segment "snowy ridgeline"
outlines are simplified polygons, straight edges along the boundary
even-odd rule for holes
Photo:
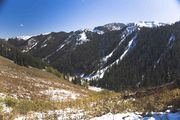
[[[180,120],[180,113],[165,113],[161,112],[157,113],[158,112],[153,113],[152,111],[151,115],[147,115],[146,117],[142,117],[140,113],[129,112],[125,113],[121,113],[115,114],[109,113],[99,117],[92,118],[88,118],[86,115],[87,112],[86,112],[82,110],[76,110],[68,108],[69,109],[67,109],[63,111],[62,110],[56,111],[50,111],[47,113],[34,113],[34,115],[31,115],[31,118],[35,118],[38,120],[43,120],[48,113],[49,117],[53,114],[56,113],[57,120],[70,120],[68,119],[75,120]],[[16,120],[25,120],[30,119],[30,117],[26,116],[21,116],[15,119]]]

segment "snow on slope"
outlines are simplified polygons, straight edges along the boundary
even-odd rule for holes
[[[151,28],[156,27],[168,25],[165,23],[161,23],[153,21],[141,21],[135,24],[139,27],[146,27]]]
[[[135,41],[137,37],[137,33],[132,39],[133,40],[129,41],[127,48],[121,56],[120,59],[121,61],[129,51],[131,49],[135,46],[136,42]]]
[[[109,113],[104,115],[100,117],[96,117],[91,119],[92,120],[180,120],[180,112],[174,113],[164,113],[162,112],[156,113],[157,112],[153,113],[152,111],[152,115],[145,117],[143,117],[139,114],[141,113],[137,113],[130,112],[126,113],[121,113],[115,114]]]
[[[33,36],[19,36],[16,38],[20,39],[27,40]]]
[[[85,32],[81,32],[83,33],[79,34],[79,39],[78,37],[76,45],[80,45],[84,43],[89,41],[89,38],[88,40]]]
[[[166,47],[167,47],[161,54],[160,56],[154,65],[154,69],[153,67],[154,70],[160,62],[162,58],[167,52],[169,49],[173,49],[171,48],[173,47],[176,40],[176,38],[174,34],[171,34],[170,38],[169,39]]]
[[[103,89],[98,87],[90,86],[88,86],[88,89],[92,91],[99,92],[103,91]]]
[[[17,36],[18,40],[19,39],[27,40],[31,38],[32,37],[37,36],[39,35],[25,35],[23,36]],[[51,33],[49,32],[45,33],[40,34],[42,35],[47,35]]]
[[[104,25],[107,29],[108,27],[108,30],[113,31],[121,30],[124,26],[120,23],[112,23]]]
[[[113,54],[118,48],[125,40],[125,39],[137,29],[135,26],[129,26],[129,28],[128,26],[122,35],[121,38],[122,39],[119,43],[111,53],[104,57],[103,57],[101,61],[107,62],[107,61]]]
[[[176,39],[174,34],[171,34],[171,38],[170,36],[167,46],[167,47],[171,49],[173,46]]]
[[[46,120],[47,118],[52,119],[50,118],[54,119],[52,118],[56,119],[54,118],[57,117],[56,120],[84,120],[83,118],[86,114],[86,112],[84,110],[71,108],[67,108],[63,110],[52,110],[45,112],[47,113],[43,112],[37,112],[33,113],[30,115],[20,116],[14,119],[15,120]]]
[[[101,59],[100,62],[102,62],[103,64],[102,66],[104,65],[104,63],[107,63],[108,59],[110,59],[113,55],[114,53],[122,43],[123,42],[125,41],[127,37],[133,33],[134,31],[139,30],[140,30],[141,27],[146,27],[150,28],[162,26],[167,25],[167,24],[160,23],[152,21],[141,21],[138,23],[131,23],[127,24],[127,27],[125,31],[124,32],[121,37],[121,41],[119,43],[112,52],[111,52],[106,56]],[[128,45],[123,53],[120,57],[120,58],[115,61],[109,65],[108,66],[102,67],[99,69],[100,70],[94,71],[88,76],[84,76],[82,77],[88,80],[90,80],[100,78],[100,79],[103,78],[104,75],[107,70],[115,64],[118,64],[120,60],[121,62],[123,59],[131,49],[133,49],[136,44],[136,42],[137,34],[131,39],[133,40],[129,41]],[[115,28],[114,24],[108,24],[104,26],[108,27],[110,30],[114,31],[113,30],[120,30],[121,28],[122,27],[117,27],[117,29]],[[172,35],[169,40],[168,46],[169,46],[170,49],[172,47],[174,42],[175,36]],[[97,30],[95,29],[98,33],[100,31],[97,31],[98,29]]]
[[[120,58],[115,61],[109,65],[105,67],[101,68],[95,72],[96,71],[92,72],[89,76],[83,76],[84,79],[90,80],[99,78],[101,79],[103,78],[106,71],[115,64],[118,64],[120,60],[121,61],[124,58],[131,49],[134,49],[132,48],[136,45],[136,41],[135,41],[137,37],[137,34],[136,34],[129,43],[124,52],[120,57]],[[118,48],[126,39],[126,38],[136,30],[138,29],[135,27],[132,28],[132,27],[130,27],[131,29],[130,30],[128,26],[125,31],[122,35],[121,40],[114,50],[109,54],[101,59],[101,63],[102,62],[106,63],[110,57],[112,57],[113,54]]]
[[[144,117],[140,114],[142,113],[134,112],[128,112],[124,113],[118,113],[116,114],[108,113],[99,117],[95,117],[90,119],[91,120],[180,120],[180,112],[174,113],[154,112],[151,113],[153,114]],[[57,120],[70,120],[68,119],[75,120],[86,120],[85,117],[87,112],[83,110],[78,109],[66,108],[65,110],[61,110],[49,111],[45,113],[43,112],[37,112],[30,114],[32,115],[26,116],[20,116],[14,119],[15,120],[27,120],[31,119],[42,120],[48,117],[50,117],[57,116]]]
[[[106,114],[100,117],[96,117],[91,119],[92,120],[141,120],[142,117],[137,113],[123,113],[115,114],[109,113],[107,114]]]
[[[55,89],[51,88],[51,89],[43,91],[40,91],[40,93],[50,96],[50,100],[53,101],[57,102],[58,101],[62,101],[70,99],[74,99],[72,100],[78,99],[76,98],[80,96],[80,94],[76,93],[75,92],[62,89]]]
[[[63,45],[60,45],[56,51],[57,52],[61,50],[65,45],[66,44],[61,44]]]
[[[124,26],[125,28],[125,24],[119,23],[110,23],[108,24],[107,24],[103,26],[99,26],[94,28],[92,32],[94,32],[100,35],[104,34],[107,30],[110,31],[116,31],[121,30]]]
[[[104,34],[104,32],[100,30],[96,29],[94,29],[93,32],[99,34],[100,35]]]

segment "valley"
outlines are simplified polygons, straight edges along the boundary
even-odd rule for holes
[[[0,0],[0,120],[180,120],[180,15],[180,0]]]
[[[29,39],[12,38],[6,41],[7,43],[18,48],[21,52],[26,53],[47,63],[65,75],[69,75],[75,78],[82,79],[78,81],[88,81],[88,84],[99,87],[104,87],[102,88],[118,91],[126,90],[126,88],[131,89],[143,88],[150,87],[158,86],[162,84],[168,83],[174,80],[179,81],[179,64],[178,60],[180,55],[178,51],[179,47],[179,32],[180,26],[179,22],[172,24],[159,23],[151,21],[142,21],[138,23],[130,23],[126,24],[120,23],[112,23],[97,27],[93,29],[88,29],[73,31],[68,33],[64,32],[53,32],[48,34],[44,34],[30,37]]]
[[[0,56],[0,80],[1,84],[0,95],[1,99],[0,100],[0,115],[2,119],[9,120],[32,120],[36,119],[39,120],[43,119],[62,120],[78,120],[82,119],[89,120],[87,119],[93,120],[106,119],[117,118],[117,120],[121,118],[127,119],[145,119],[149,117],[161,116],[168,115],[171,117],[175,116],[178,118],[180,117],[178,113],[173,113],[180,107],[178,103],[179,103],[180,89],[176,87],[169,89],[165,87],[162,89],[158,89],[152,94],[136,97],[130,95],[134,93],[133,91],[123,92],[119,92],[117,93],[112,91],[96,89],[92,87],[91,90],[78,85],[74,85],[66,80],[62,77],[58,77],[52,74],[40,69],[34,68],[28,68],[14,64],[14,62]],[[151,111],[156,111],[157,113],[150,114]],[[160,113],[163,111],[170,111],[168,112]]]

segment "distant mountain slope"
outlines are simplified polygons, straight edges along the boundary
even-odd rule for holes
[[[180,74],[180,47],[179,49],[180,43],[180,23],[173,24],[175,25],[156,28],[151,29],[147,28],[144,28],[139,31],[135,40],[133,40],[137,42],[133,44],[132,43],[130,48],[126,48],[128,51],[126,57],[120,62],[119,62],[109,69],[108,69],[103,78],[99,83],[95,83],[103,87],[115,90],[120,90],[127,89],[127,87],[132,88],[138,88],[142,87],[155,86],[159,85],[173,81],[178,81],[180,82],[179,78]]]
[[[38,68],[46,68],[44,67],[48,65],[40,60],[42,59],[39,59],[33,57],[33,56],[27,53],[23,53],[17,48],[15,48],[19,46],[18,45],[19,43],[20,45],[21,41],[13,41],[14,44],[18,44],[17,45],[16,47],[13,46],[6,42],[7,41],[0,40],[0,55],[12,60],[16,63],[23,66],[30,66]]]
[[[45,35],[34,36],[27,40],[18,44],[13,42],[9,40],[8,42],[13,45],[19,48],[23,52],[28,53],[35,57],[39,58],[47,62],[54,67],[65,74],[69,73],[72,75],[80,76],[81,78],[89,80],[95,80],[91,84],[115,90],[119,90],[159,85],[165,83],[178,79],[179,73],[179,43],[179,29],[180,31],[179,22],[173,25],[169,25],[162,23],[158,23],[151,21],[145,21],[145,22],[125,24],[119,23],[113,23],[102,26],[97,27],[92,30],[87,30],[89,29],[75,31],[68,33],[62,32],[56,33],[52,33]]]

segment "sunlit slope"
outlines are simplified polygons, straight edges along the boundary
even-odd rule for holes
[[[1,98],[6,97],[11,97],[21,99],[31,99],[31,100],[35,99],[39,99],[55,101],[60,101],[68,99],[69,100],[73,99],[77,99],[80,97],[84,97],[88,95],[88,91],[78,86],[72,85],[72,84],[68,82],[63,80],[63,78],[59,78],[52,74],[35,68],[28,68],[20,66],[15,64],[11,61],[0,56],[0,93]]]

